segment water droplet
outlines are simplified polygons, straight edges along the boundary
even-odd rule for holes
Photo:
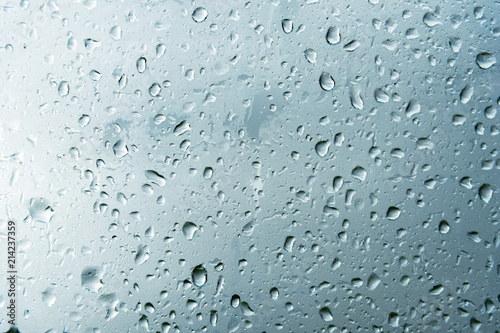
[[[102,276],[102,272],[100,268],[98,267],[88,267],[84,269],[83,270],[81,274],[81,283],[84,288],[92,292],[98,292],[99,290],[103,285],[101,281]]]
[[[161,91],[161,87],[158,83],[154,83],[150,86],[149,90],[149,94],[153,97],[155,97],[159,95]]]
[[[321,75],[319,80],[320,86],[323,90],[328,91],[332,90],[335,86],[335,82],[333,78],[329,73],[325,72],[324,71]]]
[[[146,245],[139,245],[135,255],[134,262],[138,265],[140,265],[147,261],[149,258],[149,247]]]
[[[478,193],[480,198],[483,202],[487,203],[491,200],[493,193],[493,189],[491,185],[487,184],[482,184],[478,191]]]
[[[237,308],[240,304],[240,296],[235,294],[235,295],[232,296],[230,303],[233,308]]]
[[[327,42],[332,45],[338,44],[341,40],[341,38],[340,31],[338,27],[330,27],[327,32],[326,37]]]
[[[362,98],[361,99],[360,91],[355,91],[351,93],[350,97],[351,101],[351,105],[355,108],[359,110],[363,109],[364,105],[364,102]]]
[[[317,154],[321,157],[324,157],[328,153],[331,142],[327,140],[325,141],[319,141],[315,146],[315,150]]]
[[[290,34],[293,30],[293,24],[292,20],[288,19],[283,19],[281,23],[282,23],[282,28],[283,30],[286,34]]]
[[[416,114],[421,112],[421,107],[419,103],[416,100],[412,99],[411,99],[408,104],[407,108],[406,109],[406,115],[407,117],[411,117]]]
[[[485,108],[484,112],[485,116],[487,119],[491,119],[495,118],[495,117],[497,113],[497,109],[493,106],[489,106]]]
[[[288,236],[285,241],[284,246],[285,251],[290,252],[292,252],[294,243],[295,243],[295,237],[291,236]]]
[[[423,22],[429,27],[433,27],[433,26],[441,24],[441,22],[437,16],[433,13],[431,12],[427,12],[423,17]]]
[[[439,284],[435,286],[429,290],[429,294],[430,293],[433,295],[437,295],[441,294],[444,290],[444,289],[443,285]]]
[[[389,102],[390,99],[388,94],[381,89],[380,88],[376,88],[374,94],[375,100],[380,103],[385,103]]]
[[[161,43],[156,46],[156,58],[160,58],[161,57],[165,54],[166,48],[167,48],[165,44]]]
[[[358,166],[354,168],[351,173],[352,177],[361,181],[363,181],[365,180],[367,176],[367,172],[363,167],[359,166]]]
[[[462,89],[462,90],[460,94],[460,99],[462,104],[465,104],[469,102],[474,92],[474,88],[472,85],[468,84]]]
[[[42,293],[42,301],[49,307],[50,307],[54,304],[56,300],[56,296],[53,288],[48,288],[43,292]],[[9,329],[9,331],[7,333],[11,331]]]
[[[173,133],[177,136],[181,135],[190,130],[191,129],[190,124],[186,121],[184,120],[175,126]]]
[[[192,14],[192,18],[195,22],[200,23],[206,20],[208,16],[208,12],[205,8],[201,7],[199,7],[195,9]]]
[[[46,199],[40,198],[33,198],[30,200],[29,211],[30,215],[33,221],[45,223],[49,223],[51,219],[54,214],[54,209],[50,205]]]
[[[115,40],[120,40],[122,35],[122,30],[120,26],[115,26],[111,28],[110,31],[111,38]]]
[[[390,206],[392,207],[389,207],[386,214],[386,218],[389,220],[395,220],[399,218],[401,213],[401,210],[398,208],[394,206]]]
[[[343,46],[345,47],[343,47],[345,51],[352,52],[354,51],[361,45],[359,41],[357,40],[353,40],[348,43]]]
[[[210,179],[212,177],[213,173],[213,169],[211,167],[207,167],[204,169],[203,176],[206,179]]]
[[[128,148],[126,144],[123,140],[119,140],[114,144],[113,149],[113,151],[116,157],[122,157],[128,154]]]
[[[183,224],[182,231],[184,235],[188,240],[192,240],[194,237],[194,236],[198,229],[197,225],[191,222],[187,222]]]
[[[59,84],[58,91],[59,95],[62,97],[64,97],[68,95],[70,90],[69,83],[67,81],[63,81]]]
[[[332,321],[334,319],[332,314],[329,308],[328,307],[324,307],[320,309],[319,312],[321,319],[325,321],[326,322]]]
[[[241,304],[240,308],[244,316],[249,316],[255,315],[255,312],[251,308],[247,302],[243,301]]]
[[[164,176],[160,175],[160,174],[153,170],[149,170],[145,171],[145,174],[148,179],[155,184],[160,186],[164,186],[166,183]]]
[[[339,191],[342,186],[344,181],[343,182],[343,177],[339,176],[336,176],[333,180],[333,188],[335,192]]]
[[[91,70],[89,74],[89,76],[92,80],[97,81],[99,81],[101,79],[102,75],[101,73],[95,70]]]
[[[306,59],[309,63],[314,64],[316,61],[317,57],[317,53],[313,49],[309,48],[304,51],[304,55]]]
[[[442,234],[447,234],[449,232],[450,228],[450,226],[447,221],[443,220],[442,220],[439,225],[439,232]]]
[[[496,59],[494,55],[490,53],[486,52],[481,52],[483,53],[479,53],[476,57],[476,62],[479,67],[483,69],[487,69],[494,65],[496,63]]]
[[[193,283],[198,287],[202,287],[207,281],[207,270],[201,265],[197,265],[192,271],[192,275],[191,273]]]
[[[271,288],[270,292],[270,296],[272,300],[277,300],[279,297],[279,291],[276,287],[272,287],[274,288]]]
[[[80,125],[80,126],[84,127],[88,125],[90,121],[90,116],[86,114],[85,114],[81,115],[81,116],[78,121]]]
[[[147,65],[147,61],[146,58],[142,57],[141,57],[137,60],[136,65],[137,70],[139,73],[143,73],[146,69]]]
[[[211,310],[210,315],[210,322],[213,327],[215,327],[217,325],[218,319],[218,315],[217,311],[213,310]]]
[[[398,314],[394,312],[391,312],[388,317],[388,322],[390,326],[394,327],[398,327],[399,325],[399,320],[400,318]]]
[[[367,282],[367,286],[369,290],[373,290],[376,289],[381,282],[381,280],[378,275],[377,275],[374,273],[370,275]]]

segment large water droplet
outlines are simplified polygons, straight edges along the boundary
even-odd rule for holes
[[[166,183],[165,177],[153,170],[146,170],[145,173],[146,177],[155,184],[160,186],[164,186]]]
[[[328,307],[324,307],[319,310],[320,317],[326,322],[332,321],[334,319],[332,314],[329,308]]]
[[[146,58],[142,57],[141,57],[137,60],[136,65],[136,67],[139,73],[143,73],[146,69],[147,65],[147,61]]]
[[[283,31],[287,34],[290,34],[293,30],[293,21],[289,19],[283,19],[281,23],[282,23],[282,27]]]
[[[319,141],[315,146],[315,150],[317,154],[321,157],[324,157],[328,153],[330,145],[331,145],[330,141],[326,140],[327,141]]]
[[[320,86],[323,90],[328,91],[332,90],[335,86],[335,82],[333,78],[329,73],[325,72],[324,71],[321,75],[319,80]]]
[[[313,49],[309,48],[304,51],[304,55],[306,59],[309,63],[314,64],[316,61],[317,57],[317,53]]]
[[[358,166],[353,169],[351,174],[353,178],[363,181],[365,180],[367,176],[367,172],[363,167],[359,166]]]
[[[200,23],[206,20],[208,16],[208,12],[205,8],[201,7],[199,7],[195,9],[192,14],[192,18],[195,22]]]
[[[474,88],[472,85],[468,84],[462,89],[462,90],[460,94],[460,100],[462,104],[465,104],[469,102],[474,92]]]
[[[341,38],[340,31],[338,27],[330,27],[327,32],[326,37],[327,42],[332,45],[338,44],[341,40]]]
[[[191,273],[193,283],[198,287],[202,287],[207,281],[207,270],[201,265],[197,265],[192,271],[192,275]]]
[[[479,53],[476,57],[476,62],[479,67],[483,69],[487,69],[494,65],[496,63],[496,59],[494,55],[490,53],[486,52],[481,52],[483,53]]]
[[[82,271],[81,276],[81,280],[82,286],[86,289],[91,291],[92,292],[98,292],[98,291],[103,285],[101,281],[102,276],[102,272],[100,268],[98,267],[87,267]]]
[[[193,239],[195,234],[198,229],[197,225],[191,222],[187,222],[183,224],[182,231],[184,235],[188,240],[192,240]]]
[[[128,154],[128,148],[126,144],[123,140],[119,140],[114,144],[113,149],[113,151],[116,157],[122,157]]]
[[[63,81],[59,84],[58,91],[59,95],[62,97],[64,97],[68,95],[70,90],[69,83],[67,81]]]
[[[487,184],[484,184],[479,188],[478,193],[480,198],[483,202],[487,203],[491,200],[493,193],[493,189],[491,185]]]
[[[401,209],[398,208],[394,206],[390,206],[392,207],[389,207],[386,214],[386,218],[389,220],[395,220],[399,218],[401,214]]]

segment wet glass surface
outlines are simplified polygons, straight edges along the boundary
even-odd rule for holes
[[[0,238],[5,244],[7,221],[17,220],[18,295],[17,326],[21,332],[496,332],[500,326],[499,128],[500,88],[499,54],[500,6],[495,0],[457,2],[376,0],[226,1],[21,1],[8,1],[0,6],[0,203]],[[1,313],[0,329],[7,332],[9,324]],[[0,303],[4,313],[9,299],[2,293]]]

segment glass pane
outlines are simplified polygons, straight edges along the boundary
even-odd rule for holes
[[[0,331],[53,332],[499,332],[500,248],[499,65],[500,8],[497,1],[302,0],[228,1],[21,1],[6,1],[0,8],[0,183],[2,258],[2,281]]]

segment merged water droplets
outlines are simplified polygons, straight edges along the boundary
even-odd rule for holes
[[[155,184],[160,186],[164,186],[166,184],[166,180],[165,177],[153,170],[148,170],[144,172],[146,173],[145,174],[148,179]]]
[[[92,266],[86,268],[82,270],[81,277],[81,283],[84,288],[92,292],[98,292],[103,286],[101,279],[102,279],[103,273],[103,271],[98,267]]]

